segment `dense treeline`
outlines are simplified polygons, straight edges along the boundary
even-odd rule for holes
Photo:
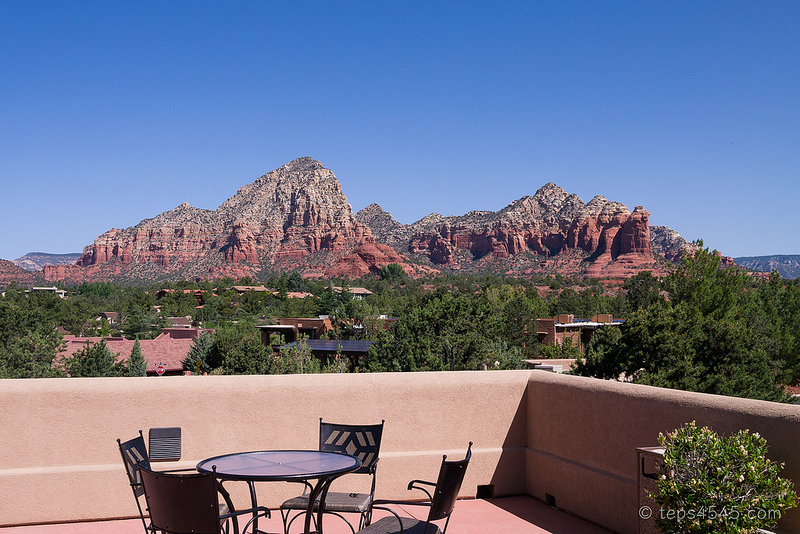
[[[542,346],[537,339],[536,319],[567,312],[587,319],[600,312],[627,319],[624,325],[601,327],[575,372],[588,376],[706,392],[781,401],[787,400],[782,386],[800,381],[800,284],[772,275],[769,280],[754,279],[739,269],[720,269],[718,254],[699,248],[662,281],[644,271],[612,290],[595,280],[575,281],[557,275],[523,280],[493,276],[452,275],[428,279],[408,279],[398,265],[387,266],[378,274],[358,280],[304,280],[296,273],[274,275],[262,281],[222,279],[211,282],[185,282],[149,287],[122,287],[107,283],[90,283],[68,289],[70,298],[63,300],[50,293],[29,293],[13,285],[0,300],[0,377],[95,376],[142,375],[143,369],[140,353],[119,363],[104,343],[96,343],[63,362],[56,362],[61,339],[57,328],[79,336],[121,335],[133,340],[155,338],[168,317],[188,317],[215,334],[198,337],[185,363],[186,370],[223,374],[260,373],[455,370],[521,368],[529,357],[579,357],[577,346]],[[303,343],[282,349],[277,355],[262,345],[255,325],[269,323],[280,317],[310,317],[329,315],[334,326],[329,338],[374,340],[368,357],[355,368],[345,358],[324,368]],[[362,301],[333,287],[360,286],[373,293]],[[275,292],[255,291],[239,293],[231,286],[263,283]],[[111,326],[96,319],[101,312],[117,312],[121,321]],[[397,318],[387,330],[377,316]],[[313,297],[289,298],[289,292],[309,292]]]

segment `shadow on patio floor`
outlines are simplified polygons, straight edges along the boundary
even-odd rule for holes
[[[458,501],[447,530],[447,534],[493,534],[499,532],[506,534],[609,534],[609,531],[565,513],[549,507],[543,503],[527,495],[483,500],[462,500]],[[142,522],[138,519],[127,520],[63,524],[39,525],[0,528],[0,534],[143,534]],[[272,533],[282,533],[279,511],[273,511],[272,519],[258,523],[260,530]],[[332,518],[332,522],[325,521],[325,534],[349,534],[350,530],[339,520]],[[402,515],[418,515],[417,507],[406,507]],[[376,519],[387,513],[380,513],[376,511]]]

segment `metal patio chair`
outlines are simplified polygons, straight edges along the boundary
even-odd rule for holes
[[[440,469],[438,479],[436,483],[419,480],[412,480],[408,485],[409,490],[418,489],[424,492],[428,497],[428,501],[378,500],[374,500],[373,507],[378,509],[387,510],[392,514],[381,519],[359,531],[358,534],[444,534],[446,530],[458,496],[471,455],[472,442],[470,442],[464,460],[448,461],[444,455]],[[402,517],[386,505],[421,506],[429,507],[427,519],[423,521],[407,517]],[[434,521],[446,520],[441,528]]]
[[[218,534],[229,531],[232,524],[234,533],[238,534],[238,517],[245,514],[252,515],[241,533],[246,532],[257,517],[270,517],[270,510],[264,507],[260,507],[220,514],[219,491],[215,470],[210,473],[169,473],[153,471],[139,463],[139,469],[144,493],[153,531],[174,534]]]
[[[141,466],[149,469],[151,460],[146,447],[142,431],[140,429],[139,436],[124,442],[117,438],[118,445],[143,526],[146,532],[151,533],[155,532],[145,514],[141,501],[144,495],[139,468]],[[220,505],[220,513],[224,514],[234,510],[229,494],[220,484],[219,489],[225,502]],[[169,429],[151,429],[149,435],[151,447],[155,444],[154,439],[163,434],[162,430],[168,430],[167,435],[174,437],[176,426]],[[158,458],[152,461],[180,460],[180,446],[178,442],[177,451],[177,459],[174,454],[175,450],[173,443],[172,454],[160,454]],[[193,468],[164,471],[168,473],[187,472],[196,472]],[[177,434],[180,441],[180,428]]]
[[[357,529],[341,514],[346,513],[359,514],[358,528],[360,529],[370,524],[374,497],[377,466],[384,423],[369,425],[356,425],[325,423],[320,417],[319,451],[345,453],[359,458],[362,462],[362,466],[351,474],[366,474],[371,476],[371,486],[368,493],[327,492],[323,513],[335,515],[345,521],[354,534]],[[284,525],[284,533],[288,534],[291,524],[308,510],[310,486],[307,482],[304,494],[285,501],[280,507]],[[315,502],[314,511],[318,511],[318,506]],[[292,516],[292,511],[298,512]]]

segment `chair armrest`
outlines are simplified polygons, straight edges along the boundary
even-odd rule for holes
[[[373,474],[376,472],[378,463],[380,459],[381,458],[377,458],[370,467],[369,469],[369,473],[372,474]]]
[[[416,489],[423,491],[427,495],[429,500],[432,501],[432,496],[431,492],[427,489],[420,486],[429,486],[435,488],[436,483],[420,480],[413,480],[409,482],[407,489],[409,490]]]

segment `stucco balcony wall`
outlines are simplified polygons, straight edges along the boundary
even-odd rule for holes
[[[131,439],[141,429],[165,426],[182,426],[182,465],[192,467],[201,459],[230,452],[270,449],[316,449],[318,441],[318,419],[346,423],[373,423],[386,419],[376,492],[383,497],[409,498],[406,483],[413,478],[435,479],[442,456],[462,459],[469,441],[474,441],[473,458],[461,494],[475,497],[478,485],[494,483],[497,496],[525,493],[524,449],[526,436],[523,398],[530,372],[515,372],[484,372],[258,376],[229,376],[0,380],[0,417],[4,424],[0,439],[0,484],[4,503],[0,510],[0,525],[27,524],[132,517],[137,514],[115,439]],[[275,506],[301,489],[297,484],[259,483],[259,503]],[[249,502],[245,483],[228,485],[236,503]]]
[[[116,446],[116,438],[128,439],[151,427],[180,426],[183,430],[183,466],[193,467],[199,459],[230,452],[267,449],[316,449],[319,416],[329,421],[359,423],[386,420],[376,493],[382,498],[409,498],[406,483],[413,478],[434,479],[443,453],[452,458],[462,458],[468,441],[474,441],[473,459],[460,495],[474,497],[481,485],[493,489],[496,496],[527,494],[615,532],[634,534],[637,528],[637,447],[656,445],[658,435],[693,420],[727,434],[746,427],[767,438],[772,459],[787,463],[782,475],[800,482],[800,458],[796,453],[800,432],[800,407],[690,393],[534,371],[262,376],[232,376],[82,379],[0,380],[0,416],[4,424],[0,440],[0,526],[134,517],[137,513]],[[299,490],[298,485],[266,483],[258,485],[259,502],[273,507]],[[792,511],[781,522],[782,532],[800,532],[800,513]],[[229,485],[236,503],[249,502],[245,484]]]
[[[800,456],[797,452],[800,439],[800,406],[688,392],[550,373],[536,373],[531,376],[527,397],[528,427],[526,467],[527,493],[545,502],[551,497],[559,509],[591,521],[615,532],[637,533],[638,509],[637,479],[639,471],[636,447],[657,446],[659,432],[665,433],[692,421],[726,435],[745,429],[760,433],[768,442],[770,459],[786,463],[781,475],[794,481],[800,492]],[[793,509],[779,522],[780,532],[800,533],[800,511]]]

